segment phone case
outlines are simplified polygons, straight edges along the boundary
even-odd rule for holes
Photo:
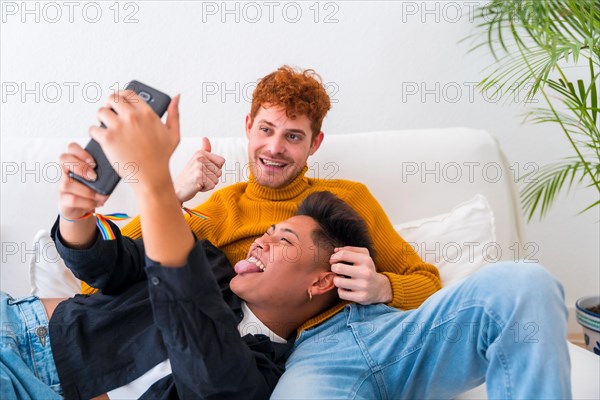
[[[98,178],[94,181],[90,181],[69,171],[69,176],[99,193],[105,195],[110,195],[117,185],[121,178],[106,157],[99,143],[92,138],[85,148],[88,153],[93,157],[96,163],[95,171]],[[169,96],[138,81],[133,80],[127,85],[126,89],[133,91],[145,100],[156,113],[161,118],[166,111],[171,100]],[[103,123],[101,127],[105,127]]]

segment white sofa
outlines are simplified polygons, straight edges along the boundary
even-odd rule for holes
[[[522,220],[513,176],[497,143],[491,135],[484,131],[461,128],[391,131],[327,136],[319,151],[309,159],[308,176],[324,178],[343,178],[364,182],[381,204],[394,225],[447,212],[458,204],[470,199],[478,193],[486,197],[494,213],[495,239],[502,252],[500,259],[524,258],[527,253],[520,245],[524,243]],[[58,168],[57,159],[70,140],[65,138],[2,138],[2,179],[1,212],[2,260],[0,274],[0,289],[15,295],[27,295],[31,289],[29,281],[29,259],[36,253],[31,241],[39,229],[49,229],[56,218]],[[600,357],[570,344],[573,372],[573,398],[600,398]],[[227,158],[219,188],[247,178],[246,139],[241,133],[239,137],[212,139],[213,151]],[[127,185],[121,182],[102,212],[125,212],[133,216],[137,211],[132,191]],[[184,137],[172,160],[172,171],[176,175],[200,144],[200,137]],[[485,398],[485,390],[483,386],[464,394],[461,398]],[[192,206],[206,199],[210,194],[202,193],[186,204]],[[87,138],[78,138],[78,142],[85,145]]]

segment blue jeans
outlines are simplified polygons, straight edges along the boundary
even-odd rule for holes
[[[440,290],[415,310],[401,311],[382,304],[366,306],[351,303],[344,310],[322,324],[302,332],[286,365],[286,370],[272,395],[274,399],[449,399],[486,381],[488,397],[498,399],[571,398],[570,365],[566,339],[567,310],[564,304],[562,287],[538,264],[522,262],[500,262],[486,267],[460,283]]]
[[[0,294],[0,399],[60,399],[62,393],[51,349],[47,317],[43,306],[37,297],[32,296],[16,299],[1,291]]]

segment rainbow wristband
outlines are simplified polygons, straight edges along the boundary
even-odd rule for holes
[[[123,213],[104,214],[94,213],[88,213],[76,219],[69,219],[63,216],[59,213],[60,217],[69,222],[74,222],[88,218],[93,215],[96,219],[96,224],[99,229],[102,236],[104,240],[114,240],[116,237],[107,220],[117,221],[131,218],[127,214]]]
[[[65,217],[59,212],[59,216],[64,220],[70,222],[74,222],[85,219],[93,215],[93,213],[87,213],[80,217],[75,219],[69,219]]]
[[[118,221],[131,218],[127,214],[123,213],[104,214],[94,213],[88,213],[76,219],[68,219],[59,213],[59,216],[63,219],[69,222],[74,222],[88,218],[95,215],[96,220],[96,224],[104,240],[114,240],[116,237],[107,220]],[[192,217],[193,216],[198,217],[205,220],[209,218],[208,216],[198,211],[187,208],[182,205],[182,210]]]
[[[190,209],[182,205],[181,207],[183,211],[187,213],[190,217],[195,216],[205,220],[209,218],[207,215],[195,210]]]

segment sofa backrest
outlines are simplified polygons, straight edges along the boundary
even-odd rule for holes
[[[321,147],[313,157],[309,158],[307,175],[311,177],[355,180],[366,184],[385,210],[393,225],[446,212],[480,192],[487,198],[495,214],[497,242],[503,250],[502,259],[512,258],[509,248],[523,241],[521,213],[516,196],[514,177],[497,143],[491,135],[485,131],[462,128],[406,130],[335,135],[327,135]],[[1,240],[2,244],[2,266],[0,272],[0,289],[19,295],[29,293],[27,260],[33,252],[32,239],[39,228],[49,229],[57,216],[57,195],[59,174],[58,157],[72,139],[62,138],[2,138]],[[239,136],[211,140],[213,151],[225,157],[226,161],[219,187],[224,187],[238,181],[247,179],[247,138]],[[122,182],[101,212],[125,212],[132,216],[137,213],[137,206],[131,188]],[[174,178],[200,146],[201,137],[184,137],[171,161],[171,168]],[[210,193],[200,193],[185,205],[191,207],[207,199]],[[135,179],[134,170],[127,170],[125,180]],[[85,137],[75,140],[83,145],[88,141]]]

